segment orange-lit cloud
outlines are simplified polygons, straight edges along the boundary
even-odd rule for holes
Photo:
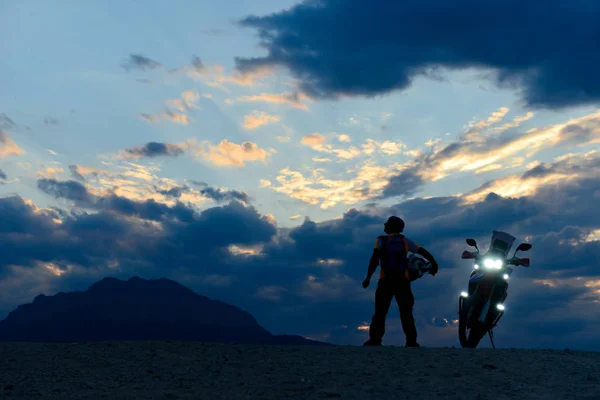
[[[351,142],[351,139],[349,135],[345,134],[337,134],[336,136],[338,140],[339,141],[345,143]]]
[[[544,163],[534,162],[530,164],[528,170],[523,174],[515,174],[491,181],[480,187],[464,195],[463,200],[467,203],[473,203],[482,201],[488,194],[492,192],[504,197],[515,197],[530,196],[534,194],[541,188],[547,185],[557,184],[557,182],[580,178],[600,176],[600,153],[597,151],[590,151],[590,152],[578,154],[568,154],[558,157],[551,163]]]
[[[301,93],[289,93],[278,94],[262,93],[258,95],[244,96],[238,97],[237,100],[239,102],[265,102],[279,104],[286,104],[291,106],[295,108],[307,111],[309,110],[307,105],[301,102],[303,100],[310,100],[309,98]]]
[[[10,155],[20,155],[25,152],[4,132],[0,130],[0,159]]]
[[[326,138],[322,135],[319,133],[313,133],[303,137],[301,140],[301,143],[308,146],[313,147],[321,145],[325,142]]]
[[[178,124],[187,125],[189,124],[189,118],[186,114],[174,112],[169,110],[165,111],[165,112],[153,115],[149,114],[139,114],[138,117],[143,120],[151,123],[155,124],[163,120],[170,120],[170,121]]]
[[[196,109],[200,109],[197,103],[201,97],[210,97],[209,93],[201,95],[197,91],[191,90],[182,91],[180,98],[168,99],[165,102],[167,109],[163,112],[155,114],[151,114],[143,113],[138,115],[139,118],[148,122],[155,124],[163,120],[168,120],[174,123],[185,125],[189,124],[190,120],[187,114],[190,110]]]
[[[257,86],[262,84],[264,79],[275,72],[275,68],[269,67],[259,68],[250,72],[242,73],[237,71],[230,74],[226,72],[225,67],[219,64],[211,64],[205,65],[199,58],[194,57],[191,64],[185,66],[177,69],[173,69],[169,71],[172,74],[184,74],[193,79],[202,81],[209,86],[218,88],[229,91],[225,85],[250,86]]]
[[[562,123],[540,128],[530,129],[523,133],[509,136],[497,134],[511,128],[517,126],[533,117],[531,113],[516,118],[511,122],[494,129],[493,125],[500,123],[508,111],[507,107],[502,107],[486,120],[476,123],[471,123],[462,137],[458,141],[451,143],[415,160],[421,178],[426,182],[437,181],[455,172],[469,172],[482,173],[521,166],[527,158],[531,157],[542,150],[550,148],[569,141],[581,145],[587,145],[600,142],[600,111]],[[552,179],[545,176],[544,180]]]
[[[323,169],[315,169],[310,176],[305,176],[300,172],[291,170],[287,168],[280,170],[279,174],[275,179],[279,185],[270,185],[271,190],[282,193],[311,205],[320,205],[323,210],[341,203],[348,205],[355,204],[360,201],[369,199],[379,194],[386,185],[390,176],[398,172],[400,165],[396,164],[386,167],[378,166],[372,163],[365,163],[356,170],[352,170],[354,177],[346,180],[340,179],[328,179],[323,176]]]
[[[260,112],[256,110],[249,114],[244,117],[244,128],[246,129],[253,130],[268,124],[272,122],[276,122],[280,121],[280,117],[276,115],[272,115],[264,112]]]
[[[245,142],[237,144],[224,140],[214,146],[208,142],[204,142],[195,149],[196,154],[218,166],[228,166],[243,167],[246,162],[264,162],[269,155],[269,153],[254,143],[250,142]]]

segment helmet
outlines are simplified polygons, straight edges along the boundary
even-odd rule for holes
[[[421,269],[428,262],[422,258],[413,254],[408,257],[408,263],[409,277],[411,281],[413,281],[421,277],[422,277],[423,273]]]
[[[404,221],[400,218],[395,216],[392,216],[388,218],[387,222],[384,223],[384,232],[389,233],[400,233],[404,230],[405,225]]]

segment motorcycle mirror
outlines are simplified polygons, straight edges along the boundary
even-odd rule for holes
[[[519,251],[527,251],[531,249],[532,247],[533,246],[529,243],[521,243],[517,248],[516,250]]]
[[[466,242],[469,246],[476,247],[474,248],[478,249],[477,244],[475,240],[471,238],[467,238],[466,241]]]
[[[513,257],[515,257],[517,252],[522,251],[527,251],[531,249],[532,247],[532,245],[528,243],[521,243],[516,249],[513,255]]]
[[[463,251],[461,258],[464,259],[474,259],[476,255],[470,252],[465,250],[466,251]]]

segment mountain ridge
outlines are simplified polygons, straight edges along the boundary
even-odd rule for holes
[[[273,335],[260,325],[252,314],[238,307],[199,294],[176,281],[164,278],[148,279],[134,276],[126,280],[110,277],[106,277],[92,284],[85,291],[60,292],[50,296],[40,294],[30,303],[20,305],[0,322],[0,341],[47,342],[70,342],[116,340],[184,340],[223,343],[272,344],[293,344],[330,345],[326,343],[310,340],[298,335]]]

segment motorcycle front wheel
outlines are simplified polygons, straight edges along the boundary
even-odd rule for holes
[[[465,348],[471,347],[469,345],[469,333],[470,329],[467,328],[468,314],[471,306],[471,302],[466,300],[462,297],[459,297],[459,323],[458,330],[459,340],[462,347]]]
[[[472,306],[471,299],[466,300],[460,296],[459,301],[459,324],[458,331],[460,344],[464,348],[476,348],[486,332],[485,327],[482,323],[477,320],[473,321],[469,325],[469,312]]]

